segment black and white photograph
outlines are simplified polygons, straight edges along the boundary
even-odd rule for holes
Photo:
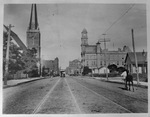
[[[148,12],[149,6],[147,1],[133,0],[130,2],[115,2],[112,0],[108,0],[102,2],[97,0],[92,1],[78,0],[77,1],[59,0],[54,1],[52,0],[34,1],[20,2],[13,0],[15,1],[3,2],[2,8],[3,15],[1,16],[2,22],[1,29],[2,27],[1,42],[2,52],[1,57],[2,65],[2,71],[1,75],[2,81],[1,100],[2,116],[17,116],[22,115],[26,116],[30,115],[39,116],[86,116],[102,116],[117,117],[125,116],[148,117],[149,115],[149,108],[148,99],[149,97],[148,90],[149,85],[148,72]]]

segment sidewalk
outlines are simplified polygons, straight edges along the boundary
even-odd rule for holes
[[[92,77],[92,78],[100,80],[107,82],[117,83],[124,84],[124,82],[121,77],[108,77],[108,81],[107,78],[99,77]],[[139,86],[141,87],[148,88],[148,82],[140,82]],[[137,81],[133,81],[134,86],[138,86],[137,83]]]
[[[26,83],[33,81],[39,80],[45,78],[43,77],[38,77],[34,78],[31,78],[23,79],[9,80],[7,81],[7,85],[4,85],[3,83],[3,88],[6,88],[15,86]]]

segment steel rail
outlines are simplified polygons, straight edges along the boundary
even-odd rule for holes
[[[83,87],[96,95],[102,97],[107,100],[113,103],[123,109],[129,112],[129,113],[133,113],[133,112],[122,106],[111,100],[100,94],[99,94],[96,92],[90,89],[78,82],[76,83],[80,85]]]
[[[42,106],[49,97],[49,96],[57,85],[61,78],[55,83],[55,84],[49,91],[43,98],[40,102],[36,107],[32,113],[33,114],[37,114],[35,113],[39,112],[39,110],[40,110]]]
[[[101,88],[109,91],[112,92],[122,95],[125,95],[127,97],[135,99],[139,101],[141,101],[147,103],[148,103],[148,100],[144,99],[140,99],[132,96],[127,95],[128,94],[123,94],[112,90],[104,88],[105,87],[99,87]],[[97,87],[98,87],[98,86],[97,85]]]
[[[65,81],[71,94],[75,104],[77,108],[81,115],[81,113],[83,113],[80,108],[75,98],[74,94],[73,94],[67,81],[65,77]]]

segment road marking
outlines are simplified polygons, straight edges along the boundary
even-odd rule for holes
[[[131,113],[134,113],[124,107],[111,100],[107,98],[102,95],[101,95],[94,91],[90,89],[85,86],[84,86],[81,84],[77,82],[78,84],[90,91],[94,93],[95,95],[100,96],[110,101],[116,105]]]
[[[54,89],[60,80],[60,78],[55,84],[44,97],[40,102],[37,107],[36,107],[32,113],[32,114],[36,114],[41,108],[42,106],[48,98],[51,93]]]
[[[65,80],[68,86],[70,92],[74,101],[77,108],[80,113],[82,113],[82,112],[76,100],[74,95],[73,94],[67,81],[65,77]]]

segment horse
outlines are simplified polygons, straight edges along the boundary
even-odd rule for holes
[[[128,73],[128,72],[127,70],[127,75],[125,79],[125,85],[127,90],[128,90],[128,86],[126,85],[129,85],[129,92],[130,90],[130,82],[131,82],[133,93],[134,91],[133,80],[133,76],[132,75]]]

